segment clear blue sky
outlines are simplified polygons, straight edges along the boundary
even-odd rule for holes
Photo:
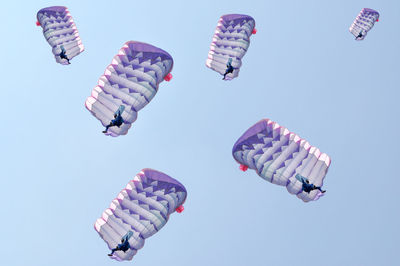
[[[399,265],[400,214],[399,181],[399,122],[400,2],[395,0],[281,1],[159,1],[3,1],[0,12],[2,20],[0,49],[1,67],[1,133],[0,144],[1,174],[0,197],[2,204],[0,219],[0,265],[11,266],[118,265],[107,257],[108,248],[93,228],[93,224],[110,202],[135,174],[147,166],[162,171],[183,183],[189,191],[184,213],[172,215],[164,228],[148,240],[132,261],[123,264],[176,266],[309,265]],[[168,51],[174,58],[173,81],[162,83],[153,101],[141,111],[127,136],[112,138],[103,136],[101,124],[84,108],[84,102],[111,59],[128,39],[147,42]],[[318,201],[306,204],[280,187],[264,181],[253,171],[241,172],[231,154],[233,144],[247,128],[262,118],[270,118],[298,134],[331,156],[332,163],[324,184],[328,194]],[[220,75],[204,66],[208,50],[219,16],[229,13],[249,14],[255,18],[258,31],[253,37],[238,78],[230,82],[223,82]],[[40,27],[34,26],[38,9],[53,5],[66,5],[73,16],[86,49],[84,53],[73,59],[71,66],[63,66],[56,63]],[[355,41],[347,29],[363,7],[375,8],[382,16],[363,42]]]

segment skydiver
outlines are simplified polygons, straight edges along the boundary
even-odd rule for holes
[[[122,113],[125,107],[124,105],[121,105],[117,111],[116,111],[114,115],[114,119],[112,120],[111,121],[109,125],[107,125],[105,130],[101,132],[106,133],[108,132],[109,127],[116,126],[119,128],[124,122],[123,118],[122,117]]]
[[[232,73],[233,73],[234,68],[233,67],[231,63],[232,63],[232,58],[229,58],[228,62],[226,66],[227,68],[223,76],[223,80],[225,80],[227,74]]]
[[[108,254],[108,256],[112,256],[116,251],[123,251],[124,253],[130,249],[129,239],[133,234],[133,232],[132,231],[128,231],[121,239],[121,243],[116,246],[116,247],[112,249],[110,254]]]
[[[296,179],[302,182],[302,190],[307,193],[309,194],[312,190],[318,190],[322,193],[325,193],[326,191],[327,190],[322,190],[321,187],[318,187],[313,184],[310,184],[309,180],[306,178],[298,174],[296,174]]]
[[[59,55],[61,59],[66,59],[69,65],[70,63],[70,62],[66,54],[66,51],[63,45],[60,46],[61,50],[61,53]]]
[[[356,40],[357,40],[363,37],[363,31],[362,29],[356,38]]]

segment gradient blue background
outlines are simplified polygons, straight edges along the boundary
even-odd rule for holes
[[[147,166],[162,171],[183,183],[189,191],[184,213],[171,215],[169,222],[161,231],[147,240],[145,245],[128,265],[225,265],[232,266],[252,265],[399,265],[400,218],[399,213],[399,123],[400,1],[319,1],[161,1],[9,1],[3,3],[0,12],[2,20],[0,49],[1,67],[1,118],[0,159],[1,165],[0,266],[118,265],[107,257],[108,248],[93,228],[93,224],[110,202],[135,174]],[[84,108],[84,102],[111,59],[128,39],[150,43],[169,52],[175,60],[172,82],[163,82],[153,101],[141,111],[127,136],[114,138],[103,136],[101,124]],[[306,204],[280,187],[264,181],[253,171],[241,172],[231,154],[232,146],[245,130],[262,118],[270,118],[296,133],[331,156],[332,162],[325,184],[326,196],[317,201]],[[208,50],[219,16],[229,13],[249,14],[255,18],[258,33],[253,36],[238,78],[224,83],[219,74],[205,67]],[[57,64],[39,26],[34,26],[38,9],[53,5],[64,5],[68,7],[76,23],[86,50],[67,66]],[[355,41],[347,29],[364,6],[380,11],[380,20],[362,43]]]

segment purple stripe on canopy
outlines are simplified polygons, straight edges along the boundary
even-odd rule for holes
[[[225,15],[221,16],[221,18],[226,24],[230,24],[231,23],[234,25],[245,23],[249,21],[254,21],[254,20],[251,16],[238,14],[227,14],[229,15]]]
[[[164,186],[165,184],[169,184],[171,187],[171,185],[177,188],[177,191],[182,191],[186,193],[188,193],[187,192],[184,186],[178,181],[163,173],[152,169],[146,168],[139,173],[139,175],[140,175],[156,181],[160,181],[162,182],[158,183],[158,186]]]
[[[61,13],[61,12],[65,12],[67,9],[67,7],[63,6],[50,6],[52,7],[41,8],[43,9],[39,10],[37,15],[38,21],[39,19],[38,15],[44,13],[53,14],[53,15],[58,12]]]

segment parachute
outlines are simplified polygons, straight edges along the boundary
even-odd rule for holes
[[[379,21],[379,13],[376,11],[372,9],[367,8],[363,8],[358,15],[351,26],[350,25],[349,31],[356,37],[355,40],[362,40],[366,37],[367,33],[374,25],[374,23]]]
[[[126,135],[131,125],[137,118],[137,112],[149,103],[153,98],[158,90],[159,83],[164,80],[168,81],[173,77],[170,73],[173,67],[173,58],[165,51],[149,44],[133,41],[127,41],[119,51],[98,81],[98,85],[92,90],[91,96],[88,97],[85,103],[86,108],[101,122],[103,126],[108,125],[113,118],[115,113],[121,105],[125,105],[125,109],[121,114],[124,121],[120,127],[111,127],[106,134],[115,137],[121,135]]]
[[[110,257],[119,261],[127,260],[131,260],[136,253],[138,249],[142,248],[146,239],[156,233],[167,223],[170,214],[176,211],[180,213],[183,211],[183,204],[186,199],[187,193],[185,188],[181,183],[165,174],[151,169],[143,169],[140,173],[135,176],[111,203],[109,208],[104,211],[101,218],[96,221],[94,227],[100,236],[107,244],[110,250],[116,247],[120,242],[123,237],[128,239],[130,248],[125,252],[121,251],[117,251]]]
[[[43,34],[50,46],[57,62],[64,65],[67,65],[71,59],[84,51],[84,47],[79,36],[76,26],[67,8],[63,6],[54,6],[40,9],[37,14],[37,25],[43,27]],[[59,57],[64,50],[66,56],[69,60]]]
[[[289,192],[296,195],[305,202],[316,200],[323,195],[317,190],[313,190],[309,193],[302,191],[302,183],[295,177],[298,174],[307,179],[312,184],[321,187],[331,161],[329,156],[325,153],[321,153],[319,149],[311,145],[306,141],[279,124],[268,119],[264,119],[255,124],[242,135],[234,145],[232,152],[234,158],[240,165],[240,169],[244,171],[248,168],[254,169],[262,178],[272,183],[286,187]]]
[[[215,31],[206,62],[206,66],[223,75],[224,75],[227,69],[227,64],[230,59],[232,60],[231,64],[234,69],[232,73],[227,74],[225,80],[231,80],[238,76],[240,68],[242,64],[241,60],[245,54],[250,44],[250,36],[256,33],[255,24],[255,20],[251,17],[247,15],[231,14],[222,16],[219,20]]]

